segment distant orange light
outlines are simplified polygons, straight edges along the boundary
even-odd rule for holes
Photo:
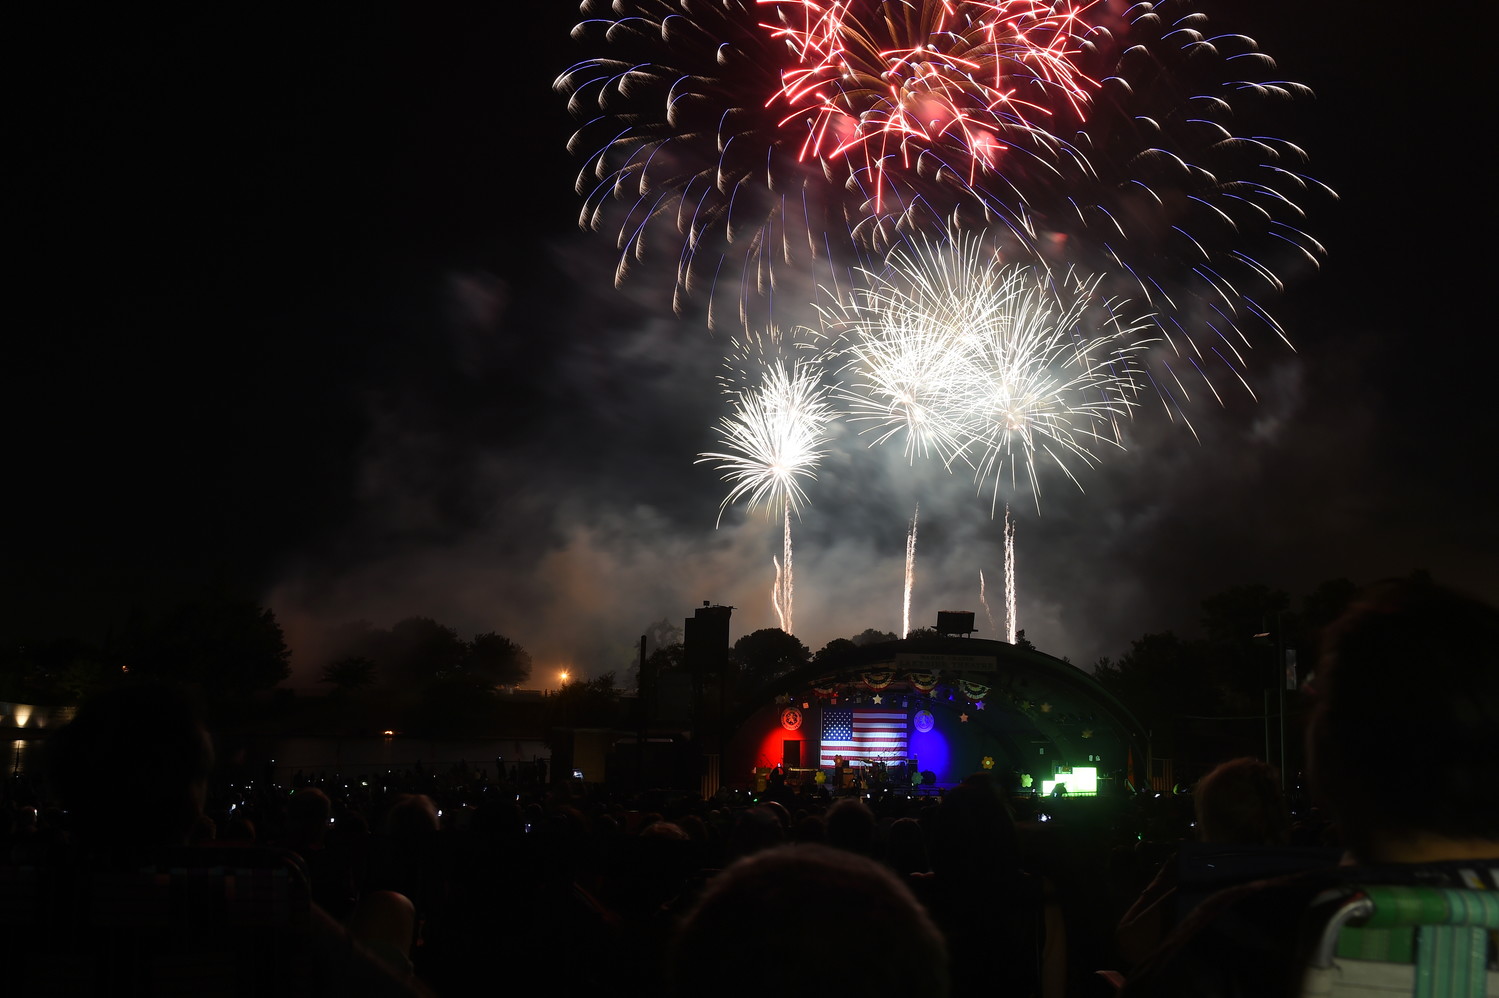
[[[393,737],[395,733],[393,730],[387,729],[382,733],[387,737]]]

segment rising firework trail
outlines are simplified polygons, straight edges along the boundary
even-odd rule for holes
[[[987,600],[985,579],[983,571],[979,569],[979,597],[980,603],[983,608],[990,627],[991,632],[998,632],[997,626],[991,609]]]
[[[1004,552],[1005,594],[1007,629],[1006,640],[1012,645],[1016,643],[1017,635],[1017,608],[1014,539],[1015,526],[1007,503],[1005,510],[1004,523]]]
[[[914,582],[914,574],[919,508],[919,503],[913,511],[913,515],[910,521],[906,547],[906,554],[903,597],[903,607],[901,637],[906,637],[910,632],[910,619],[911,601]]]
[[[843,380],[837,394],[852,424],[861,425],[877,445],[899,437],[909,458],[934,452],[949,468],[960,462],[972,468],[979,488],[1014,489],[1021,468],[1039,506],[1038,457],[1078,482],[1073,467],[1095,465],[1099,446],[1120,447],[1121,425],[1135,407],[1141,383],[1136,361],[1149,342],[1118,318],[1118,303],[1102,300],[1096,293],[1098,278],[1040,273],[1029,267],[1005,264],[980,238],[961,238],[950,244],[921,243],[894,251],[884,272],[867,272],[865,286],[823,312],[829,362],[838,365]]]
[[[772,604],[778,619],[779,627],[788,634],[794,634],[793,607],[793,594],[794,588],[792,559],[791,510],[789,503],[783,503],[784,525],[782,561],[774,559],[776,571],[772,594]]]
[[[807,500],[800,479],[813,480],[827,440],[826,428],[834,416],[818,368],[807,362],[776,360],[763,369],[757,381],[743,381],[730,390],[733,413],[719,421],[718,432],[726,451],[699,454],[696,463],[719,462],[716,467],[732,485],[720,507],[719,520],[730,505],[743,498],[751,511],[763,504],[784,520],[782,561],[776,561],[776,577],[771,599],[782,628],[791,634],[792,618],[792,562],[791,517]]]

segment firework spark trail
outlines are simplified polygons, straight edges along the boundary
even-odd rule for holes
[[[750,511],[762,504],[783,514],[783,562],[777,562],[772,601],[783,630],[792,633],[792,560],[791,515],[807,500],[799,479],[815,479],[815,468],[825,452],[820,449],[827,441],[826,428],[835,416],[818,368],[811,363],[776,360],[765,365],[757,382],[744,381],[729,391],[734,400],[732,414],[720,420],[718,431],[727,451],[700,453],[696,463],[718,461],[717,468],[732,486],[720,507],[719,518],[735,501],[744,498]]]
[[[1016,584],[1014,542],[1015,526],[1007,503],[1005,510],[1004,527],[1005,590],[1007,630],[1007,641],[1013,645],[1017,640]]]
[[[783,572],[780,560],[773,555],[772,560],[775,571],[771,594],[771,602],[778,621],[778,626],[784,631],[791,634],[782,592]]]
[[[989,624],[991,632],[997,633],[997,627],[990,607],[988,603],[986,594],[985,577],[981,568],[979,571],[979,599],[984,611]]]
[[[782,572],[778,573],[780,604],[784,611],[781,617],[781,628],[788,634],[794,634],[793,611],[793,597],[794,591],[792,558],[791,511],[790,505],[788,501],[784,505],[783,565]]]
[[[1117,318],[1117,303],[1098,299],[1096,278],[1044,274],[1027,267],[1003,264],[979,237],[963,237],[943,246],[924,243],[892,252],[886,272],[867,273],[867,284],[821,312],[828,332],[825,354],[845,379],[835,396],[847,406],[850,422],[865,424],[876,445],[902,434],[907,457],[935,452],[950,469],[957,461],[970,465],[981,490],[991,482],[996,503],[1008,470],[1011,490],[1022,466],[1039,508],[1038,455],[1054,463],[1081,488],[1069,463],[1090,467],[1099,461],[1093,449],[1101,443],[1120,448],[1121,421],[1131,414],[1140,385],[1136,359],[1149,342]]]
[[[912,592],[914,584],[914,570],[919,510],[919,503],[915,508],[910,522],[906,548],[906,558],[903,597],[903,611],[901,635],[902,639],[910,633],[910,616]]]

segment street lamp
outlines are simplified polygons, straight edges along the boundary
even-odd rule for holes
[[[1255,640],[1270,644],[1273,635],[1274,661],[1272,667],[1272,679],[1277,690],[1279,734],[1279,764],[1281,787],[1285,789],[1287,780],[1286,767],[1285,694],[1288,685],[1287,677],[1293,673],[1288,670],[1288,663],[1294,661],[1294,650],[1286,649],[1284,644],[1283,611],[1275,611],[1276,624],[1273,634],[1269,631],[1253,634]],[[1267,690],[1265,700],[1266,726],[1266,761],[1269,761],[1270,750],[1269,699]],[[1286,657],[1289,650],[1293,658]]]

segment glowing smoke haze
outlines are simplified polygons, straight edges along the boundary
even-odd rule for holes
[[[691,455],[715,449],[712,431],[726,397],[681,386],[712,386],[722,349],[690,324],[621,311],[607,281],[560,307],[559,323],[600,325],[599,335],[534,372],[561,418],[518,435],[496,422],[492,437],[446,435],[431,416],[438,400],[371,398],[370,431],[360,443],[354,513],[340,534],[288,564],[267,598],[295,647],[298,681],[312,686],[331,649],[322,637],[340,622],[362,618],[384,627],[412,615],[430,616],[469,635],[494,629],[519,641],[536,657],[536,673],[566,665],[585,677],[631,669],[639,636],[656,620],[680,624],[703,599],[733,606],[732,636],[780,625],[766,597],[785,535],[761,514],[731,506],[715,529],[722,484],[710,465],[693,467]],[[1368,440],[1361,409],[1343,407],[1310,424],[1304,418],[1322,380],[1318,372],[1350,359],[1300,355],[1261,372],[1274,389],[1260,406],[1205,412],[1198,430],[1213,446],[1197,446],[1176,426],[1142,419],[1125,423],[1125,449],[1090,472],[1085,493],[1064,482],[1048,491],[1041,516],[1027,518],[1025,582],[1012,611],[1038,649],[1082,663],[1120,654],[1144,631],[1196,620],[1199,599],[1233,582],[1260,577],[1307,588],[1328,577],[1374,578],[1423,563],[1415,549],[1355,547],[1364,560],[1348,560],[1339,538],[1377,526],[1346,505],[1307,504],[1303,492],[1264,483],[1315,479],[1330,454],[1350,455],[1349,441]],[[834,638],[902,627],[909,512],[921,503],[921,573],[911,595],[910,624],[930,627],[938,609],[976,608],[972,579],[1006,562],[1002,532],[967,474],[948,474],[935,462],[911,464],[899,447],[873,448],[848,424],[833,424],[811,498],[797,523],[795,632],[813,651]],[[466,329],[434,341],[439,361],[466,371],[474,337]],[[1223,495],[1257,495],[1252,515],[1226,526],[1215,513]],[[997,578],[992,625],[979,637],[1004,638],[1008,627]],[[1299,551],[1313,555],[1302,575],[1281,574]],[[574,270],[593,257],[564,243],[565,259]],[[1307,444],[1307,459],[1283,446],[1290,433]],[[488,363],[510,365],[503,352]]]

